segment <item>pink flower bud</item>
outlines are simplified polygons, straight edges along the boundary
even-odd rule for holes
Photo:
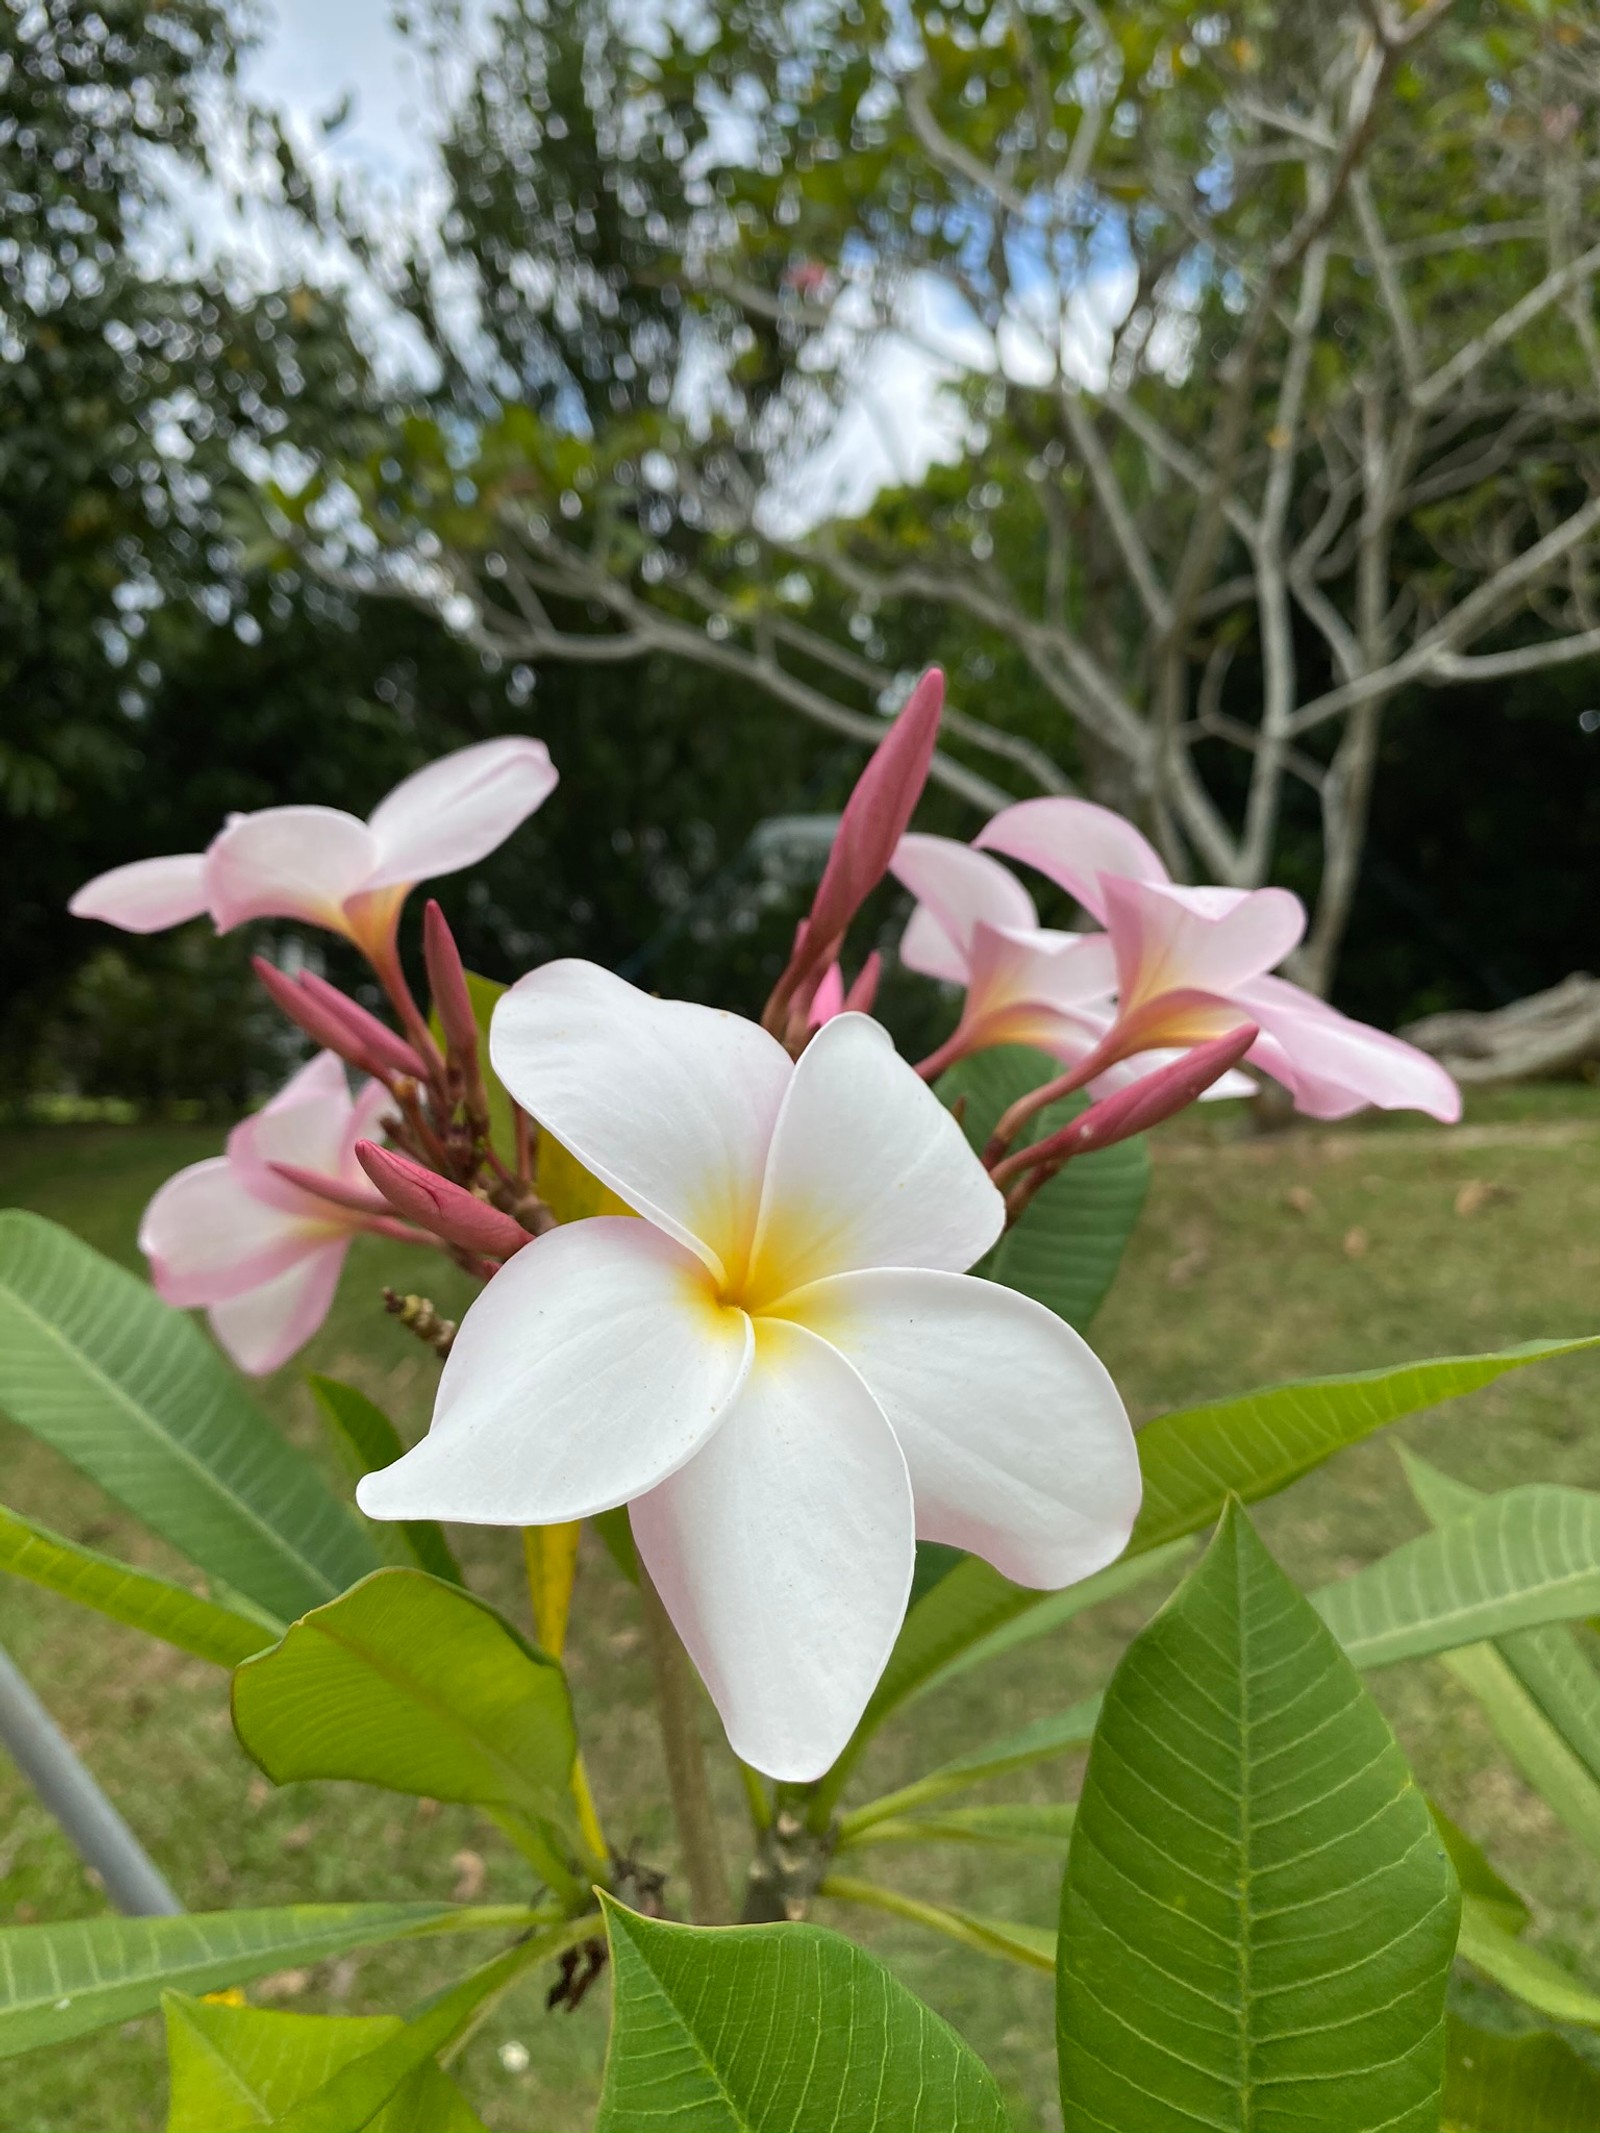
[[[763,1020],[769,1028],[783,1028],[791,1005],[809,1011],[811,999],[861,905],[884,875],[921,795],[933,756],[943,704],[944,676],[933,666],[923,676],[869,759],[845,807],[809,915],[803,925],[788,966],[773,993]]]
[[[419,1053],[385,1023],[317,974],[307,971],[299,979],[301,994],[341,1022],[372,1056],[383,1062],[385,1071],[422,1079],[428,1078],[428,1066]]]
[[[452,1182],[405,1157],[363,1139],[354,1150],[363,1170],[390,1206],[451,1244],[490,1258],[505,1260],[531,1241],[530,1233],[511,1217]]]
[[[1095,1103],[1055,1133],[1007,1158],[991,1173],[1000,1186],[1028,1172],[1035,1173],[1034,1189],[1072,1157],[1103,1149],[1157,1125],[1189,1105],[1245,1055],[1260,1034],[1250,1022],[1193,1048],[1175,1060]]]
[[[872,950],[847,990],[843,1003],[844,1011],[870,1013],[875,1002],[882,973],[882,958],[878,951]]]
[[[424,953],[433,1007],[443,1031],[447,1058],[463,1075],[470,1086],[478,1086],[479,1031],[459,951],[439,903],[430,898],[424,912]]]
[[[322,980],[307,975],[296,981],[258,955],[251,964],[261,984],[280,1011],[318,1044],[365,1072],[383,1079],[399,1074],[422,1079],[425,1072],[421,1060],[394,1032]]]

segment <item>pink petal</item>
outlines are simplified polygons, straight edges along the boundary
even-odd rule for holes
[[[1108,877],[1102,880],[1108,930],[1115,950],[1122,1015],[1166,993],[1203,992],[1228,1000],[1240,986],[1270,969],[1295,947],[1305,928],[1305,910],[1299,899],[1286,890],[1187,889]]]
[[[1368,1104],[1387,1109],[1416,1109],[1450,1124],[1461,1116],[1460,1088],[1437,1061],[1400,1039],[1345,1016],[1311,994],[1279,978],[1261,977],[1239,990],[1238,1000],[1263,1032],[1248,1059],[1283,1082],[1293,1092],[1297,1107],[1308,1115],[1328,1119],[1346,1116]]]
[[[397,1463],[364,1478],[356,1493],[361,1508],[373,1518],[439,1518],[471,1523],[521,1525],[563,1522],[619,1505],[654,1487],[699,1450],[745,1379],[751,1354],[750,1322],[741,1311],[719,1309],[706,1269],[693,1255],[642,1220],[597,1216],[550,1231],[510,1258],[467,1311],[440,1380],[429,1434]]]
[[[272,808],[237,818],[215,838],[205,858],[208,899],[219,930],[225,932],[254,917],[281,917],[304,920],[342,933],[349,930],[343,904],[367,886],[378,856],[378,843],[364,823],[339,810],[316,806]]]
[[[722,1718],[733,1751],[756,1768],[782,1780],[809,1781],[827,1770],[851,1736],[888,1659],[905,1612],[914,1560],[912,1498],[904,1459],[883,1414],[855,1372],[835,1351],[800,1328],[769,1320],[760,1323],[751,1375],[709,1441],[672,1477],[633,1505],[630,1519],[641,1557]]]
[[[71,897],[68,908],[72,916],[102,920],[134,933],[145,934],[161,931],[205,913],[209,907],[204,878],[205,855],[185,854],[134,862],[97,875]]]
[[[994,816],[974,841],[978,847],[998,851],[1030,864],[1067,891],[1081,905],[1104,924],[1107,912],[1099,878],[1108,875],[1154,884],[1168,882],[1168,870],[1157,852],[1134,826],[1113,811],[1082,800],[1051,796],[1017,803]]]
[[[521,980],[498,1004],[491,1025],[490,1050],[494,1068],[515,1099],[627,1203],[701,1256],[719,1277],[742,1266],[753,1230],[771,1132],[793,1068],[781,1045],[756,1025],[727,1012],[681,1002],[655,1000],[597,966],[575,960],[548,964]]]
[[[368,821],[379,854],[367,888],[409,884],[469,867],[497,848],[547,799],[559,780],[544,742],[526,736],[491,740],[455,752],[404,779],[374,810]]]
[[[901,962],[925,975],[963,980],[970,970],[973,930],[978,923],[1025,933],[1038,928],[1037,912],[1026,890],[1005,867],[969,846],[943,837],[914,833],[901,837],[889,870],[919,901],[901,947]]]
[[[816,990],[808,1014],[808,1026],[817,1029],[843,1011],[845,989],[840,964],[836,961],[829,966]]]
[[[796,1066],[773,1131],[748,1277],[750,1308],[757,1309],[822,1276],[864,1266],[915,1265],[965,1268],[981,1257],[998,1236],[1004,1220],[1004,1203],[949,1113],[874,1021],[849,1013],[830,1022],[814,1037]]]
[[[212,1306],[208,1314],[214,1335],[238,1367],[250,1375],[264,1375],[280,1367],[317,1332],[326,1317],[335,1295],[349,1239],[341,1236],[308,1253],[299,1262],[266,1284]]]
[[[260,1199],[247,1189],[237,1169],[225,1158],[214,1158],[185,1168],[160,1187],[146,1208],[139,1229],[139,1246],[149,1262],[153,1284],[166,1301],[182,1308],[216,1304],[277,1277],[326,1242],[332,1230],[313,1213],[298,1213]],[[298,1195],[298,1205],[309,1210],[310,1203]]]
[[[351,1147],[352,1108],[344,1067],[335,1055],[324,1051],[303,1066],[263,1109],[240,1122],[229,1135],[226,1153],[244,1187],[264,1201],[286,1209],[332,1216],[332,1209],[313,1210],[296,1187],[279,1177],[271,1166],[281,1163],[349,1182],[347,1157]],[[352,1182],[366,1184],[358,1171]]]
[[[935,1271],[868,1270],[819,1283],[789,1299],[785,1314],[830,1343],[857,1369],[887,1417],[910,1467],[919,1536],[976,1551],[1017,1583],[1058,1588],[1085,1577],[1120,1555],[1142,1498],[1139,1463],[1127,1412],[1105,1368],[1077,1333],[1040,1304],[996,1283]]]

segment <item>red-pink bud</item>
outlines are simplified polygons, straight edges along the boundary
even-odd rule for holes
[[[479,1031],[461,957],[440,905],[430,898],[424,912],[424,954],[433,1006],[444,1034],[446,1056],[474,1086],[478,1080]]]
[[[787,968],[774,991],[763,1020],[769,1028],[784,1024],[790,1003],[810,1005],[806,987],[814,991],[862,903],[882,878],[920,798],[933,756],[943,704],[944,676],[933,666],[926,671],[868,761],[844,809],[816,894]]]
[[[529,1232],[511,1217],[456,1184],[404,1156],[364,1140],[356,1142],[356,1156],[366,1174],[390,1206],[448,1242],[466,1250],[499,1260],[506,1259],[532,1240]]]
[[[1103,1149],[1151,1128],[1188,1106],[1243,1057],[1260,1035],[1257,1026],[1247,1023],[1221,1036],[1193,1047],[1171,1062],[1095,1103],[1055,1133],[1005,1159],[992,1174],[1001,1185],[1025,1171],[1051,1173],[1069,1158]]]
[[[370,1055],[383,1063],[386,1071],[426,1080],[428,1069],[417,1051],[380,1019],[317,974],[309,971],[302,973],[299,982],[303,994],[346,1026],[354,1040],[362,1044]]]
[[[870,1014],[876,999],[882,973],[882,958],[878,951],[872,950],[846,992],[843,1005],[844,1011]]]

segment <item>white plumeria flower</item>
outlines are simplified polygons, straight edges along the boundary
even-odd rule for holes
[[[364,821],[339,809],[316,805],[281,806],[232,816],[205,851],[133,862],[96,877],[77,891],[68,907],[76,917],[97,918],[134,933],[155,933],[209,912],[220,933],[255,918],[278,917],[307,921],[349,937],[378,963],[390,955],[399,908],[413,884],[473,865],[493,851],[549,796],[558,779],[543,741],[511,736],[458,750],[404,779]]]
[[[465,1316],[443,1374],[429,1435],[395,1464],[362,1480],[357,1499],[369,1516],[509,1524],[555,1524],[628,1503],[641,1555],[743,1758],[779,1779],[808,1780],[828,1769],[851,1734],[891,1651],[907,1603],[917,1535],[975,1551],[1027,1586],[1064,1587],[1114,1560],[1126,1542],[1141,1496],[1137,1456],[1124,1407],[1106,1371],[1075,1331],[1030,1298],[964,1273],[1000,1235],[1004,1203],[954,1121],[873,1021],[851,1012],[827,1021],[796,1063],[756,1024],[702,1006],[653,1000],[596,966],[567,960],[525,977],[496,1009],[490,1041],[495,1068],[518,1101],[643,1218],[594,1217],[548,1233],[511,1258]]]

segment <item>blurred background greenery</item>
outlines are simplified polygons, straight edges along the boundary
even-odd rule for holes
[[[820,846],[783,825],[837,809],[878,711],[924,660],[947,662],[957,703],[989,730],[948,738],[955,765],[1016,797],[1038,789],[1025,752],[1162,827],[1162,792],[1110,760],[1028,633],[1045,528],[1041,469],[1073,515],[1062,593],[1129,669],[1145,631],[1058,439],[1063,413],[1026,367],[907,361],[906,307],[959,303],[968,347],[1030,291],[1016,234],[979,215],[1025,186],[1042,145],[1025,112],[1041,80],[1088,107],[1062,57],[1098,11],[1040,10],[1029,48],[1003,6],[919,7],[921,110],[894,111],[883,86],[910,66],[887,10],[828,2],[814,21],[757,1],[682,17],[595,1],[403,10],[390,40],[410,62],[418,158],[398,196],[331,155],[352,108],[336,82],[310,118],[252,98],[252,40],[293,39],[299,19],[222,4],[5,0],[0,129],[0,1078],[11,1106],[42,1095],[227,1111],[272,1084],[285,1059],[233,941],[117,938],[65,915],[75,885],[118,861],[202,845],[229,810],[310,799],[364,813],[399,776],[446,749],[505,730],[542,734],[564,776],[559,800],[448,898],[470,962],[502,978],[554,953],[593,955],[656,987],[754,1006],[781,958]],[[1590,962],[1591,904],[1578,885],[1600,828],[1591,657],[1499,679],[1397,684],[1384,716],[1365,855],[1331,985],[1341,1005],[1389,1026],[1432,1008],[1509,1001]],[[1269,254],[1285,199],[1243,183],[1249,156],[1218,144],[1223,113],[1314,128],[1318,77],[1350,42],[1344,9],[1314,27],[1254,3],[1204,20],[1163,0],[1136,0],[1078,63],[1114,70],[1113,148],[1067,277],[1166,288],[1194,346],[1141,385],[1161,419],[1200,437],[1237,349],[1242,285]],[[1589,215],[1597,39],[1582,9],[1461,0],[1401,82],[1367,172],[1444,347],[1483,327],[1561,251],[1556,214]],[[1592,477],[1591,339],[1507,343],[1489,396],[1456,436],[1393,531],[1389,591],[1418,627],[1551,527]],[[1359,410],[1393,383],[1355,217],[1332,250],[1292,513],[1315,518]],[[1252,607],[1223,602],[1182,656],[1221,733],[1255,716],[1264,676]],[[1325,858],[1314,782],[1287,782],[1266,870],[1315,900]],[[1536,646],[1589,614],[1586,547],[1481,642]],[[1201,738],[1192,754],[1224,811],[1243,805],[1245,754]],[[1180,504],[1124,474],[1153,554]],[[970,835],[981,818],[969,795],[931,791],[925,826]],[[1301,698],[1327,685],[1328,649],[1296,614]],[[1345,778],[1332,732],[1304,747],[1311,778]],[[568,518],[566,595],[548,590],[550,528]],[[1278,373],[1267,368],[1248,422],[1270,444]],[[1448,233],[1481,217],[1501,241],[1447,251]],[[1354,550],[1319,583],[1337,606],[1357,565]],[[927,564],[931,575],[883,597],[884,572]],[[989,183],[950,178],[949,141]],[[998,587],[991,617],[949,592]],[[934,1013],[890,988],[890,1018]],[[886,895],[872,916],[891,941],[899,907]]]

